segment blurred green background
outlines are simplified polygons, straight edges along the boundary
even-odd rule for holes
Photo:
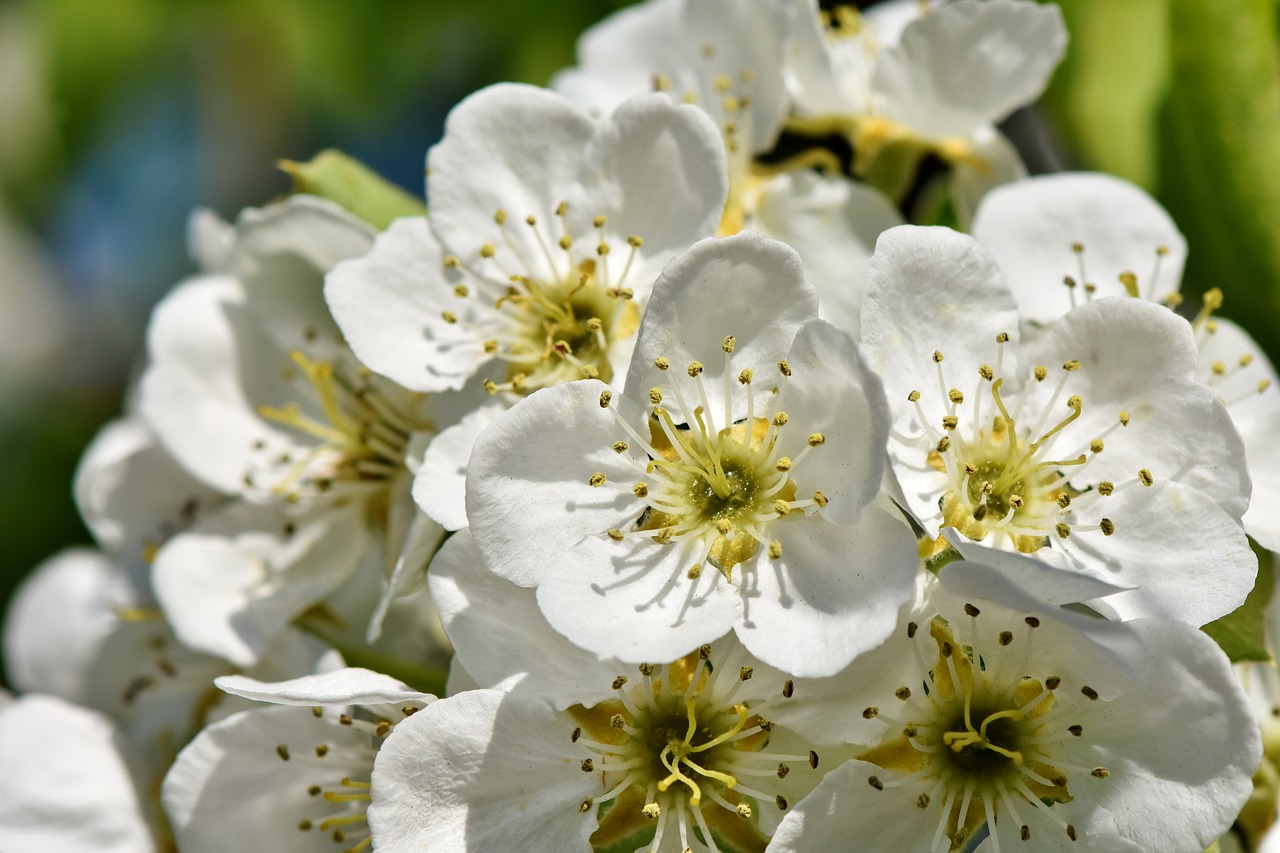
[[[171,284],[190,271],[183,236],[189,209],[207,205],[227,217],[286,191],[287,180],[273,165],[278,158],[305,160],[323,147],[341,148],[414,193],[420,193],[423,156],[452,104],[481,85],[504,79],[541,83],[571,59],[579,31],[623,4],[620,0],[560,0],[536,5],[520,0],[385,0],[373,4],[325,0],[28,0],[0,5],[0,602],[27,570],[69,543],[89,541],[69,496],[78,454],[100,425],[120,411],[128,376],[139,366],[147,311]],[[1228,294],[1224,314],[1242,322],[1276,358],[1280,336],[1280,5],[1274,0],[1061,0],[1073,41],[1043,105],[1014,117],[1008,127],[1034,170],[1085,168],[1112,171],[1149,189],[1169,208],[1191,244],[1185,294],[1220,285]]]

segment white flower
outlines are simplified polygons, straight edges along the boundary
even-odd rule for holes
[[[322,675],[269,684],[235,676],[218,679],[218,686],[237,695],[282,706],[245,710],[203,730],[182,752],[164,781],[163,801],[181,850],[195,852],[229,850],[315,851],[319,845],[354,853],[370,848],[365,815],[369,802],[369,780],[377,750],[396,723],[416,712],[435,697],[415,691],[385,675],[362,669],[345,669]]]
[[[903,146],[916,146],[919,156],[931,152],[957,168],[953,190],[962,219],[971,213],[982,193],[991,186],[1019,177],[1024,170],[1016,152],[992,125],[1039,97],[1063,54],[1067,37],[1056,6],[1006,0],[960,0],[926,12],[897,32],[897,22],[878,33],[875,18],[865,22],[856,12],[842,12],[821,21],[815,0],[809,0],[809,14],[798,19],[790,69],[792,93],[804,124],[845,130],[855,150],[855,172],[872,175],[883,152],[895,149],[890,159],[903,156]]]
[[[184,282],[157,307],[149,332],[150,364],[142,380],[140,410],[166,449],[194,476],[235,500],[202,518],[163,548],[155,570],[156,592],[185,642],[242,664],[250,664],[277,631],[352,575],[360,563],[386,580],[386,601],[408,589],[442,531],[415,507],[409,495],[412,476],[438,416],[450,420],[448,411],[376,375],[357,363],[331,319],[321,293],[322,275],[339,260],[368,250],[372,237],[369,229],[332,204],[298,195],[276,206],[243,214],[231,234],[215,229],[201,253],[221,271]],[[381,609],[370,622],[371,638],[380,630]]]
[[[868,848],[940,852],[964,849],[985,823],[989,836],[978,848],[985,853],[1015,850],[1152,850],[1199,853],[1228,827],[1250,791],[1250,778],[1260,756],[1257,728],[1224,654],[1208,637],[1188,625],[1152,620],[1112,624],[1044,604],[1009,582],[1007,573],[976,563],[959,562],[943,569],[938,588],[905,617],[891,640],[825,685],[795,684],[843,698],[845,713],[794,726],[807,734],[836,732],[867,747],[855,759],[837,768],[782,821],[770,850],[783,851],[833,849],[852,837]]]
[[[467,510],[476,539],[492,571],[523,586],[538,586],[538,602],[554,628],[585,648],[629,661],[672,660],[732,629],[756,657],[794,673],[831,673],[886,636],[895,606],[907,597],[917,563],[909,532],[899,519],[872,504],[878,494],[887,423],[879,388],[851,339],[814,317],[814,299],[792,250],[752,233],[701,242],[663,271],[643,322],[626,384],[621,393],[594,380],[539,391],[514,407],[480,435],[467,476]]]
[[[1032,341],[1020,343],[1014,299],[992,257],[971,238],[946,230],[904,227],[887,232],[877,245],[864,314],[864,338],[870,362],[883,378],[895,421],[888,448],[905,503],[930,536],[952,527],[969,540],[1028,553],[1136,589],[1107,599],[1122,616],[1155,615],[1201,624],[1235,609],[1252,586],[1257,564],[1237,519],[1247,505],[1248,481],[1239,440],[1209,388],[1195,379],[1196,350],[1187,324],[1163,308],[1138,300],[1083,304]],[[1205,584],[1206,567],[1212,567],[1212,583]]]
[[[819,756],[791,731],[772,723],[772,710],[798,702],[791,679],[747,654],[731,636],[666,665],[629,665],[580,650],[559,637],[538,611],[532,591],[517,587],[485,570],[470,531],[461,531],[445,545],[431,567],[431,586],[465,668],[481,688],[436,703],[400,726],[385,745],[375,767],[369,818],[376,848],[383,851],[416,850],[424,844],[452,849],[588,850],[623,843],[649,851],[762,850],[783,812],[817,784]]]
[[[1185,241],[1164,209],[1141,189],[1125,181],[1103,174],[1078,173],[1037,177],[999,188],[983,200],[973,223],[973,235],[990,249],[1009,277],[1010,286],[1025,320],[1049,325],[1078,304],[1109,296],[1142,298],[1176,308],[1181,302],[1180,283],[1187,250]],[[1261,348],[1239,326],[1215,313],[1222,305],[1223,293],[1216,288],[1204,295],[1204,306],[1192,321],[1199,353],[1197,375],[1214,389],[1241,435],[1253,484],[1252,498],[1243,519],[1245,530],[1267,548],[1280,549],[1280,450],[1273,439],[1280,428],[1280,394],[1275,370]]]

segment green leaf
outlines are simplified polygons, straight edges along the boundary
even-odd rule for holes
[[[333,201],[379,230],[385,229],[394,219],[406,216],[423,215],[426,209],[423,203],[399,187],[392,184],[358,161],[336,150],[327,149],[305,163],[283,160],[277,165],[293,179],[292,191],[311,194]]]
[[[1259,555],[1259,569],[1256,583],[1243,605],[1231,613],[1204,626],[1202,630],[1215,640],[1233,662],[1244,661],[1270,661],[1271,657],[1267,649],[1265,633],[1266,611],[1271,599],[1274,585],[1274,577],[1271,553],[1257,548]]]

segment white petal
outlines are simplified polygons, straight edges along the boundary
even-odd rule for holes
[[[307,792],[313,784],[341,790],[340,779],[368,780],[371,768],[372,748],[369,735],[358,728],[338,725],[326,718],[315,717],[308,708],[272,707],[240,712],[203,730],[180,754],[164,781],[162,797],[178,843],[185,853],[220,853],[227,850],[272,850],[281,853],[310,853],[322,842],[332,845],[328,835],[317,828],[299,831],[299,822],[308,819],[318,826],[325,817],[357,812],[359,805],[332,804]],[[329,748],[323,757],[316,754],[318,744]]]
[[[807,280],[813,284],[819,299],[819,316],[856,337],[859,333],[861,307],[870,257],[880,233],[902,223],[901,213],[882,194],[866,185],[840,177],[825,176],[813,171],[786,172],[773,178],[762,189],[751,226],[766,236],[786,242],[798,252],[802,260]]]
[[[4,662],[11,684],[22,691],[49,693],[71,701],[88,703],[91,674],[103,643],[119,623],[118,611],[136,604],[134,594],[122,571],[105,556],[88,548],[63,551],[40,565],[23,581],[10,600],[4,623]]]
[[[380,751],[375,766],[369,819],[375,847],[381,853],[415,853],[426,847],[448,850],[521,850],[590,851],[589,836],[597,828],[593,809],[581,813],[579,806],[589,795],[602,793],[597,774],[583,773],[569,748],[572,720],[560,717],[545,704],[494,691],[471,691],[433,703],[395,727]]]
[[[556,221],[554,210],[576,180],[584,147],[595,129],[592,119],[560,95],[531,86],[499,83],[476,92],[455,106],[448,116],[443,139],[428,154],[428,199],[431,209],[430,225],[446,249],[467,263],[476,257],[480,248],[495,232],[494,213],[503,209],[513,220],[506,230],[517,249],[515,258],[541,259],[542,249],[522,219],[533,214],[548,228]],[[498,260],[513,269],[520,267],[506,247],[494,240]]]
[[[501,403],[491,402],[465,415],[460,422],[445,429],[436,436],[428,447],[421,466],[413,482],[413,498],[422,510],[448,530],[460,530],[468,525],[465,502],[465,484],[468,464],[475,442],[482,431],[508,408]]]
[[[428,702],[434,699],[430,694],[421,693],[384,674],[361,668],[346,668],[337,671],[297,678],[286,681],[267,683],[239,675],[221,676],[214,682],[223,691],[247,698],[276,704],[302,706],[329,705],[373,705]]]
[[[341,584],[355,568],[366,541],[362,508],[350,505],[334,511],[295,521],[259,506],[235,502],[208,517],[172,539],[160,550],[153,568],[154,591],[179,637],[190,646],[241,665],[252,665],[273,637],[297,616]]]
[[[960,0],[921,17],[904,28],[899,44],[890,47],[879,57],[871,87],[885,99],[887,116],[929,139],[968,135],[977,127],[1001,120],[1015,109],[1033,101],[1040,95],[1064,52],[1067,37],[1058,8],[1011,0]]]
[[[911,596],[919,563],[911,530],[903,520],[875,507],[865,510],[856,525],[778,523],[773,529],[782,545],[782,556],[775,569],[772,561],[758,560],[756,570],[759,595],[748,602],[747,617],[734,628],[743,645],[761,660],[797,676],[811,678],[829,676],[844,668],[858,655],[878,646],[895,627],[898,608]]]
[[[1067,313],[1074,304],[1085,301],[1084,284],[1097,285],[1096,296],[1124,296],[1127,292],[1119,277],[1123,273],[1135,274],[1140,296],[1157,301],[1178,292],[1187,250],[1186,242],[1167,212],[1142,189],[1121,179],[1100,173],[1066,173],[1034,177],[997,188],[983,198],[973,222],[973,235],[991,250],[1005,271],[1025,319],[1048,323]],[[1074,290],[1063,285],[1066,275],[1077,282]],[[1084,248],[1080,254],[1072,249],[1076,243]],[[1161,246],[1168,252],[1161,257],[1156,254]]]
[[[440,525],[414,507],[413,518],[402,548],[367,626],[366,639],[370,644],[376,642],[382,634],[383,624],[393,603],[422,589],[426,566],[446,533]]]
[[[0,774],[0,847],[9,853],[46,853],[50,851],[93,851],[97,853],[149,853],[156,848],[130,771],[121,752],[121,740],[114,726],[104,716],[53,698],[32,695],[0,705],[0,755],[4,755],[4,773]]]
[[[564,552],[588,536],[601,536],[610,528],[621,528],[640,513],[640,504],[629,489],[637,474],[611,447],[620,431],[613,415],[599,405],[600,395],[607,387],[592,379],[541,389],[520,402],[485,429],[476,442],[466,480],[467,517],[490,569],[522,586],[532,586],[563,560]],[[604,487],[592,487],[587,481],[598,471],[607,477]]]
[[[568,220],[574,233],[590,233],[594,216],[607,216],[604,232],[617,256],[608,261],[614,278],[624,263],[627,237],[637,235],[645,241],[640,253],[659,268],[696,240],[716,233],[729,185],[723,143],[715,125],[696,107],[674,104],[667,98],[657,94],[636,97],[625,101],[609,119],[601,123],[581,154],[582,195],[571,200]],[[626,284],[637,290],[648,290],[648,283],[627,279]]]
[[[777,362],[786,355],[801,324],[817,316],[816,298],[811,286],[804,281],[799,256],[786,245],[749,231],[731,237],[702,240],[668,265],[654,287],[654,293],[639,330],[624,393],[629,400],[645,400],[649,387],[666,384],[663,373],[654,366],[656,357],[668,358],[673,370],[682,371],[695,359],[706,367],[702,378],[713,414],[723,410],[726,361],[722,346],[725,336],[734,335],[737,341],[731,364],[734,399],[743,403],[734,410],[745,410],[745,390],[734,379],[743,368],[752,369],[761,385],[777,375]],[[678,422],[693,423],[692,413],[679,412],[677,407],[671,409]],[[674,399],[664,403],[676,407]]]
[[[430,391],[461,388],[469,376],[489,358],[476,334],[467,334],[462,324],[445,322],[443,313],[464,314],[467,303],[453,295],[454,283],[446,278],[442,250],[424,217],[399,219],[378,236],[369,254],[338,264],[325,278],[324,294],[334,317],[355,354],[365,365],[411,390]]]
[[[817,486],[832,502],[818,510],[823,517],[838,524],[851,524],[879,492],[885,460],[884,453],[889,430],[889,410],[879,378],[869,368],[858,347],[847,334],[820,320],[809,322],[800,329],[787,357],[792,373],[781,394],[778,408],[789,415],[788,428],[803,431],[802,436],[785,436],[797,443],[797,452],[804,447],[797,442],[819,432],[825,440],[792,468],[791,475],[797,483]]]

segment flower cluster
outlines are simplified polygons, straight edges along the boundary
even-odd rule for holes
[[[23,695],[0,703],[0,848],[9,851],[721,851],[1204,851],[1233,831],[1257,845],[1276,820],[1274,718],[1280,687],[1267,663],[1242,671],[1201,626],[1257,603],[1258,547],[1280,549],[1280,392],[1266,355],[1220,312],[1220,290],[1185,312],[1179,286],[1187,245],[1168,215],[1138,188],[1099,173],[1030,177],[996,123],[1039,96],[1067,45],[1057,7],[1020,0],[887,3],[866,14],[804,0],[646,0],[583,34],[578,63],[542,87],[493,85],[458,103],[427,159],[426,212],[379,229],[323,196],[297,194],[228,222],[198,212],[189,233],[199,270],[154,310],[144,367],[125,414],[86,451],[74,492],[99,547],[58,554],[27,581],[6,617],[5,664]],[[909,201],[926,182],[949,199],[950,227],[921,225]]]

